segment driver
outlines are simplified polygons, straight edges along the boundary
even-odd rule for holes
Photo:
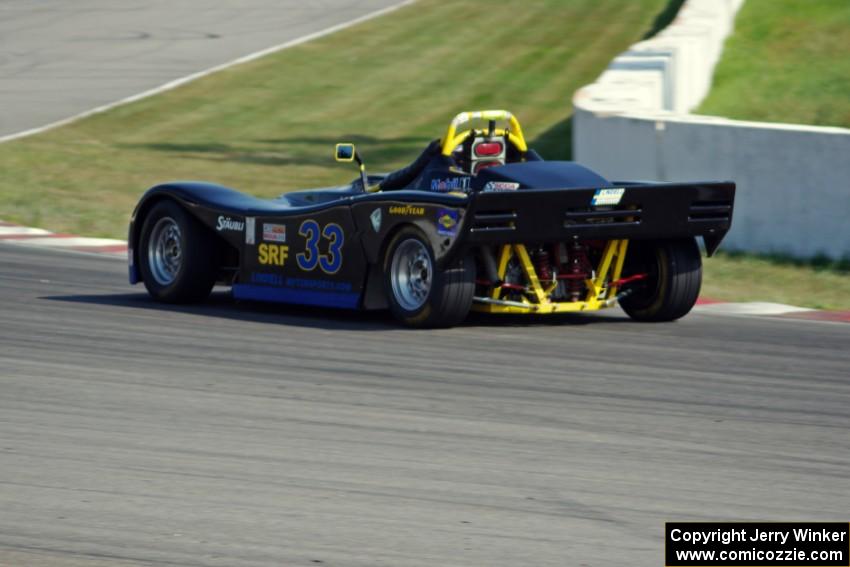
[[[380,190],[385,191],[399,190],[410,186],[416,179],[434,159],[441,156],[441,143],[439,139],[434,139],[426,148],[411,164],[398,170],[389,173],[380,183]]]

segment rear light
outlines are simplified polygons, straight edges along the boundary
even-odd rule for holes
[[[483,142],[476,145],[473,150],[476,157],[498,156],[502,154],[503,150],[503,144],[500,142]]]
[[[478,173],[481,170],[486,168],[503,165],[501,161],[488,161],[476,163],[474,169],[474,173]]]

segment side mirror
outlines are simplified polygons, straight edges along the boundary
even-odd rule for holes
[[[368,177],[366,173],[364,164],[360,156],[357,152],[354,144],[350,143],[338,143],[335,147],[335,160],[338,162],[358,162],[362,187],[364,192],[367,192],[371,189],[368,183]]]
[[[355,145],[351,143],[337,143],[335,149],[335,160],[339,162],[354,162],[356,155]]]

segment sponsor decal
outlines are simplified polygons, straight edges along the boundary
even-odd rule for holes
[[[458,227],[459,215],[457,211],[449,209],[439,209],[437,213],[437,231],[439,235],[446,236],[452,236],[456,235]]]
[[[284,266],[289,254],[289,247],[286,245],[265,243],[261,243],[258,247],[258,263],[262,265],[267,265]]]
[[[350,282],[328,280],[322,279],[313,279],[290,277],[285,278],[285,285],[290,288],[310,290],[337,292],[350,292],[353,288]]]
[[[252,272],[250,275],[250,282],[254,284],[259,284],[280,287],[284,286],[284,275],[258,272]]]
[[[373,228],[375,232],[379,232],[381,227],[382,217],[382,212],[380,208],[373,211],[370,215],[370,220]]]
[[[625,188],[614,188],[610,189],[598,189],[594,194],[591,204],[593,206],[600,206],[615,205],[619,204],[625,191]]]
[[[233,218],[222,216],[218,216],[217,221],[216,230],[220,232],[221,231],[241,231],[245,228],[245,223],[241,221],[232,219]]]
[[[471,177],[465,176],[464,177],[440,178],[432,179],[430,187],[431,191],[441,192],[460,191],[468,191]]]
[[[424,207],[420,207],[414,206],[408,204],[406,205],[394,205],[389,207],[389,214],[393,215],[404,216],[423,216],[425,211]]]
[[[263,230],[262,237],[264,241],[278,242],[282,243],[286,242],[286,226],[281,224],[263,223]]]
[[[246,217],[245,221],[246,223],[246,229],[245,234],[246,240],[246,244],[251,245],[255,245],[256,232],[256,228],[255,224],[256,219],[253,217]]]
[[[289,277],[279,274],[263,272],[251,272],[249,278],[249,283],[254,284],[303,290],[310,290],[332,292],[352,292],[353,286],[351,282],[337,281],[322,279],[301,278],[295,277]]]
[[[491,181],[486,183],[483,189],[484,192],[493,191],[510,191],[519,189],[520,184],[516,182],[495,181]]]

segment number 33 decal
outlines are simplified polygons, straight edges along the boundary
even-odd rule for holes
[[[302,271],[313,271],[318,265],[325,274],[335,274],[340,268],[342,264],[341,248],[344,242],[344,236],[342,228],[334,223],[328,223],[322,230],[315,220],[310,219],[303,221],[299,228],[298,234],[306,238],[306,244],[305,251],[296,255],[297,264]],[[320,236],[329,241],[327,254],[320,254],[318,247]]]

